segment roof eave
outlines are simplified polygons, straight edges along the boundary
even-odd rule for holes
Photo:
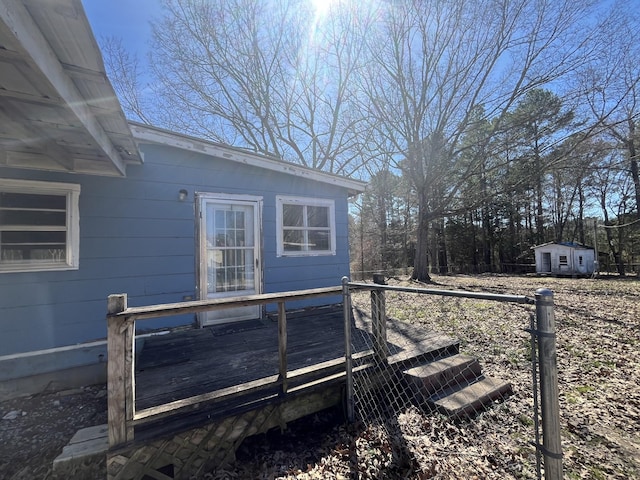
[[[229,146],[147,125],[140,124],[136,122],[128,122],[134,138],[139,142],[143,142],[169,146],[184,150],[222,158],[229,161],[265,169],[336,186],[347,190],[350,197],[364,192],[367,184],[365,182],[327,173],[243,150],[236,147]]]

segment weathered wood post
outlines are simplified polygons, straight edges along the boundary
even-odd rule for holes
[[[386,308],[385,291],[382,289],[373,289],[371,292],[372,330],[374,341],[374,351],[378,362],[386,362],[389,353],[387,344],[386,317]],[[373,274],[373,283],[380,285],[386,285],[385,279],[383,274]]]
[[[547,289],[538,289],[535,294],[536,302],[536,312],[540,381],[541,410],[543,433],[543,440],[542,451],[544,458],[545,480],[561,480],[563,476],[562,453],[560,426],[556,340],[553,292]]]
[[[281,386],[280,394],[286,394],[288,389],[287,368],[287,324],[285,302],[278,302],[278,334],[279,356],[279,379]]]
[[[350,424],[355,420],[354,403],[353,363],[352,356],[351,325],[351,310],[349,288],[349,278],[345,276],[342,279],[343,313],[344,321],[345,355],[346,381],[346,398],[347,420]]]
[[[112,447],[123,444],[133,439],[134,394],[134,364],[133,360],[135,336],[135,325],[133,321],[125,318],[111,316],[127,310],[127,294],[118,294],[108,296],[107,319],[107,354],[108,428],[109,446]]]

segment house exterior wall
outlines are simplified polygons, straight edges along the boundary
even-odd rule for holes
[[[587,248],[578,248],[566,245],[558,244],[543,245],[535,248],[536,273],[550,273],[556,275],[588,275],[594,273],[594,250]],[[546,269],[547,264],[544,258],[545,254],[549,255],[550,263],[550,271]],[[560,256],[566,256],[567,260],[566,264],[561,263]],[[579,261],[582,256],[582,262]]]
[[[81,186],[79,205],[80,217],[80,257],[78,270],[42,272],[0,273],[0,327],[3,333],[0,343],[0,356],[60,347],[102,339],[106,336],[106,299],[109,294],[127,292],[130,306],[175,302],[196,296],[196,253],[194,192],[248,194],[263,197],[263,292],[272,292],[339,285],[341,277],[349,274],[348,239],[348,201],[346,189],[297,177],[164,146],[147,144],[139,146],[145,157],[145,165],[128,167],[127,178],[116,178],[3,168],[0,173],[5,178],[77,183]],[[276,194],[335,199],[336,256],[276,257]],[[138,323],[141,328],[158,328],[194,322],[194,316],[183,316]],[[180,188],[189,191],[186,202],[178,199]]]

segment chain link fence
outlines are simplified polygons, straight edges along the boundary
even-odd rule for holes
[[[348,415],[359,430],[358,438],[368,455],[359,465],[362,478],[539,478],[562,479],[559,432],[549,417],[557,414],[557,376],[549,375],[550,367],[555,367],[555,339],[551,332],[540,335],[540,320],[553,320],[553,311],[540,308],[546,297],[527,297],[411,288],[400,285],[382,285],[384,279],[376,278],[377,284],[344,283],[345,303],[353,314],[346,325],[348,381]],[[547,382],[542,402],[547,422],[538,412],[538,380]],[[542,346],[553,358],[539,364],[537,352]],[[546,425],[544,441],[539,440],[540,424]],[[543,337],[554,344],[539,345],[538,340]]]

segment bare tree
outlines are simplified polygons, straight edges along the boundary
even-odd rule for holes
[[[585,60],[585,47],[591,40],[592,25],[587,21],[591,8],[590,2],[546,0],[535,1],[525,0],[499,1],[494,0],[425,2],[418,0],[408,0],[387,8],[369,36],[369,54],[375,65],[363,85],[374,107],[373,116],[379,124],[378,133],[394,146],[396,157],[406,159],[406,171],[414,183],[419,202],[418,236],[413,278],[429,282],[427,253],[429,226],[435,220],[451,214],[459,208],[461,187],[473,176],[479,174],[482,159],[460,155],[464,132],[472,125],[474,109],[483,106],[495,129],[500,128],[500,120],[519,98],[532,89],[551,84]]]
[[[367,136],[361,115],[357,112],[352,79],[360,66],[362,43],[353,41],[366,26],[366,20],[347,5],[336,4],[323,16],[313,9],[311,2],[234,0],[208,2],[200,0],[165,0],[163,17],[152,23],[153,35],[150,63],[156,81],[153,86],[161,123],[168,128],[239,146],[311,167],[336,173],[351,174],[362,162],[361,147]]]
[[[640,15],[636,1],[618,1],[614,6],[612,15],[600,25],[601,38],[597,45],[597,54],[591,62],[585,65],[576,72],[576,77],[581,89],[580,101],[587,107],[587,113],[591,115],[596,126],[600,128],[626,152],[628,170],[633,183],[637,218],[640,219],[640,177],[639,168],[640,134],[638,127],[640,120],[640,41],[638,35],[640,28]]]
[[[121,39],[113,37],[107,37],[100,43],[105,56],[105,63],[113,84],[116,93],[128,118],[148,124],[154,124],[152,115],[155,110],[154,105],[147,102],[143,92],[144,86],[141,79],[140,64],[139,58],[131,53],[125,48]]]
[[[610,149],[609,154],[604,156],[599,166],[594,172],[594,181],[590,187],[598,201],[602,213],[607,243],[610,254],[613,258],[617,271],[621,276],[625,276],[625,265],[623,255],[626,245],[629,227],[635,222],[625,223],[629,220],[631,211],[633,183],[628,171],[624,166],[625,160],[618,149]]]

